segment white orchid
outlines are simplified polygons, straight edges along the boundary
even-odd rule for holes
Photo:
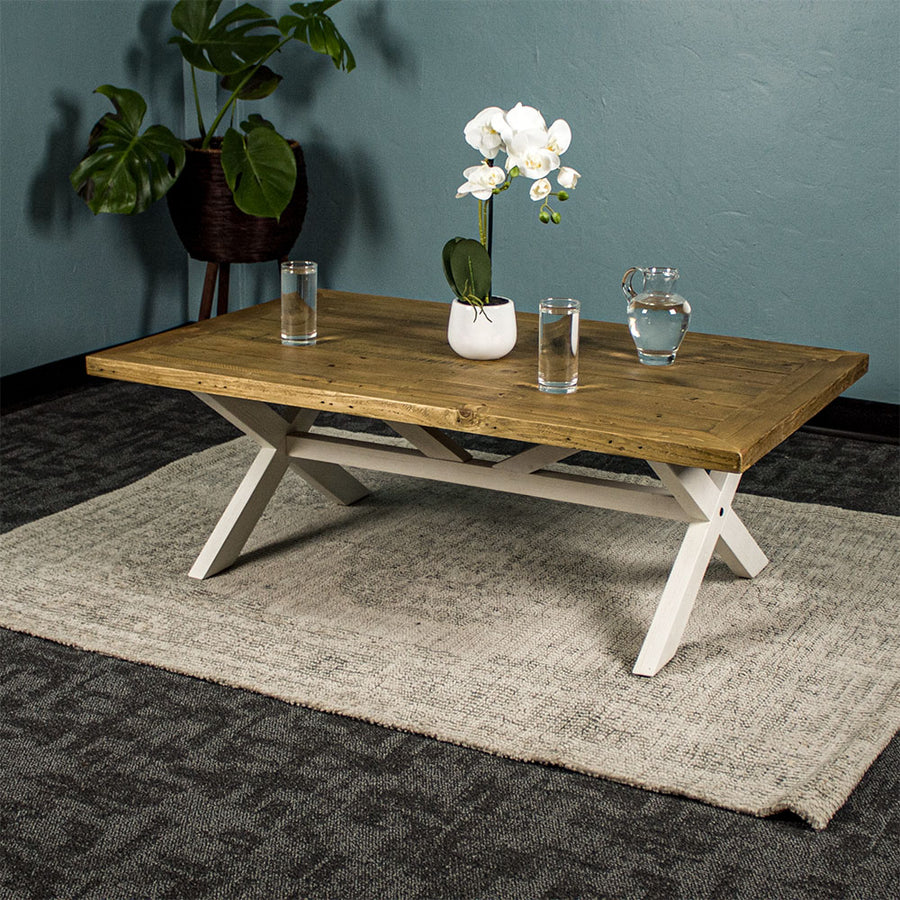
[[[571,142],[571,129],[568,123],[562,119],[558,119],[553,122],[548,131],[548,138],[546,148],[558,155],[562,155],[568,148]]]
[[[467,181],[457,189],[456,197],[460,198],[470,194],[482,201],[488,200],[492,195],[495,189],[506,180],[506,172],[501,167],[492,167],[484,163],[478,166],[468,167],[463,174]]]
[[[551,192],[552,188],[548,178],[542,178],[533,182],[530,191],[530,196],[533,201],[544,200]]]
[[[511,172],[515,167],[520,174],[533,179],[544,178],[547,174],[559,168],[560,163],[558,155],[547,148],[547,133],[535,130],[528,130],[513,133],[506,145],[507,155],[506,169]]]
[[[557,180],[560,186],[568,190],[574,189],[580,176],[578,171],[570,167],[562,166],[557,173]]]
[[[504,143],[508,144],[513,135],[520,132],[530,132],[534,131],[546,133],[547,129],[545,121],[541,113],[533,107],[525,106],[520,102],[505,114],[499,128]]]
[[[479,151],[486,160],[492,160],[496,157],[502,146],[501,129],[505,125],[504,111],[498,107],[488,107],[479,112],[465,127],[464,134],[468,144]]]
[[[516,177],[523,176],[532,180],[529,194],[532,200],[541,202],[538,217],[541,222],[559,224],[561,215],[550,206],[550,197],[562,202],[568,199],[568,191],[575,187],[580,175],[575,169],[561,165],[560,158],[569,148],[572,138],[571,128],[565,119],[557,119],[548,127],[539,109],[519,103],[507,111],[495,106],[485,107],[464,128],[465,141],[482,155],[482,164],[464,169],[465,182],[457,189],[456,197],[474,196],[479,202],[479,238],[485,249],[490,249],[488,203],[496,195],[508,189]],[[554,171],[561,190],[553,192],[548,176]],[[503,166],[493,164],[501,153],[507,154]]]
[[[506,112],[495,106],[483,108],[464,128],[465,141],[481,154],[482,164],[466,168],[463,173],[465,181],[457,190],[456,197],[461,198],[471,195],[478,200],[478,219],[479,241],[455,237],[445,244],[442,255],[445,274],[457,297],[476,307],[476,318],[489,300],[491,288],[491,203],[494,196],[508,189],[516,178],[523,176],[532,180],[529,194],[532,200],[540,203],[538,217],[541,222],[559,224],[562,216],[550,206],[550,197],[565,202],[580,177],[580,172],[560,164],[560,157],[570,146],[572,135],[570,125],[564,119],[556,119],[548,129],[540,111],[520,102]],[[554,172],[561,189],[554,192],[547,176]],[[502,151],[507,157],[503,167],[493,164]],[[469,274],[460,285],[460,272]]]
[[[537,109],[519,103],[507,113],[500,125],[500,133],[508,158],[506,164],[507,172],[517,167],[521,175],[539,180],[560,166],[559,156],[568,148],[571,141],[571,130],[566,121],[558,118],[548,130],[544,118]]]

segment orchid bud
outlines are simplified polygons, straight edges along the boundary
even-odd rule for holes
[[[547,224],[550,222],[551,218],[550,214],[546,210],[542,210],[539,215],[539,219],[542,223]]]
[[[569,195],[566,191],[562,190],[557,193],[558,201],[563,202],[569,199]]]
[[[550,217],[553,224],[560,224],[561,220],[561,216],[557,211],[552,212]]]

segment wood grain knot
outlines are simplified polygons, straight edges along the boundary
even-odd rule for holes
[[[471,425],[478,421],[478,410],[467,406],[464,406],[456,409],[456,420],[459,425]]]

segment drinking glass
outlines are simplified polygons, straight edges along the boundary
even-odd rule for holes
[[[312,345],[316,343],[317,331],[316,303],[317,297],[317,263],[310,261],[283,261],[280,266],[281,276],[281,339],[283,344],[294,345]]]
[[[549,393],[570,393],[576,391],[578,378],[578,353],[580,301],[572,299],[546,298],[539,303],[539,343],[538,384],[541,391]]]

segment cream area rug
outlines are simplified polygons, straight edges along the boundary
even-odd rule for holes
[[[374,493],[350,508],[332,505],[289,471],[235,567],[201,583],[186,574],[253,456],[253,446],[243,438],[173,463],[135,484],[17,529],[0,538],[0,625],[43,638],[526,761],[540,761],[761,816],[788,809],[823,829],[900,725],[900,518],[740,495],[734,505],[772,562],[756,579],[742,581],[714,560],[676,657],[653,679],[630,674],[684,527],[649,518],[369,472],[356,473]]]

